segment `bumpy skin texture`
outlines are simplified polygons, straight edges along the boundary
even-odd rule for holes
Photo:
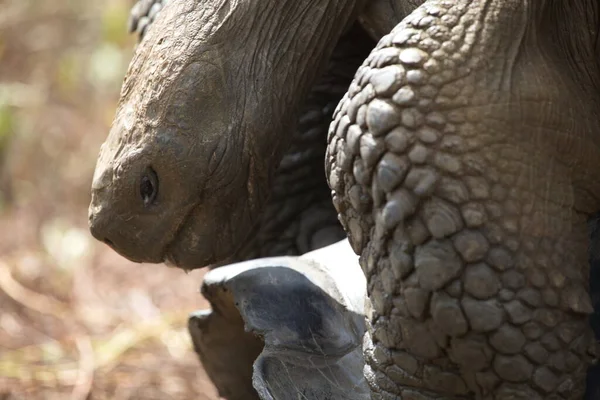
[[[587,318],[592,310],[588,290],[586,218],[600,206],[600,183],[592,177],[600,157],[598,54],[594,47],[598,32],[598,5],[592,1],[570,3],[519,1],[431,1],[418,9],[381,40],[358,71],[332,122],[326,165],[335,204],[366,275],[372,307],[370,335],[365,339],[366,374],[376,399],[582,399],[586,369],[593,357],[593,339]]]
[[[128,21],[128,31],[131,33],[136,33],[138,40],[142,40],[147,30],[162,9],[170,0],[138,0],[131,9]]]

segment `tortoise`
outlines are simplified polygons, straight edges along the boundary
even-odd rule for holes
[[[377,41],[362,63],[332,117],[325,160],[326,175],[335,209],[366,277],[368,297],[364,374],[372,398],[467,399],[578,399],[584,396],[586,369],[597,357],[589,316],[593,311],[589,290],[588,235],[585,222],[599,209],[600,187],[593,173],[598,159],[600,62],[598,43],[600,11],[596,1],[427,0],[405,16],[402,12],[416,5],[405,1],[226,1],[180,1],[167,4],[146,34],[128,71],[114,125],[100,155],[93,184],[90,224],[93,235],[133,261],[168,262],[185,269],[201,267],[226,259],[248,237],[265,205],[274,174],[287,147],[287,136],[311,87],[325,69],[339,39],[357,24]]]

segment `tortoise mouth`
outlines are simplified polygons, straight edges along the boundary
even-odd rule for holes
[[[183,239],[183,233],[184,229],[188,222],[188,220],[196,207],[192,207],[190,211],[183,218],[176,228],[170,241],[167,241],[162,252],[162,261],[167,267],[172,267],[185,268],[178,262],[177,257],[174,253],[173,249],[177,243]]]
[[[161,262],[170,267],[175,267],[187,270],[203,268],[214,262],[215,256],[215,249],[209,247],[212,243],[208,242],[203,243],[208,247],[201,248],[203,251],[198,252],[196,247],[188,243],[189,239],[186,235],[189,232],[194,232],[194,216],[201,205],[199,202],[188,210],[172,233],[172,238],[166,242],[161,253]]]

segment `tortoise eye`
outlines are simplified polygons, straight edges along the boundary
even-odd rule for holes
[[[140,182],[140,195],[143,201],[145,207],[153,204],[158,194],[158,178],[155,171],[149,166],[144,172]]]

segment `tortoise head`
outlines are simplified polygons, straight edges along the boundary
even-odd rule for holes
[[[332,50],[346,23],[353,17],[353,7],[330,0],[335,6],[306,8],[311,1],[184,0],[168,4],[155,21],[137,50],[125,78],[115,119],[107,140],[102,146],[93,178],[89,220],[92,235],[132,261],[156,263],[165,261],[185,269],[198,268],[222,261],[232,254],[250,233],[264,204],[273,173],[280,160],[301,103]],[[310,39],[324,35],[333,42]],[[336,16],[341,20],[328,20]]]

